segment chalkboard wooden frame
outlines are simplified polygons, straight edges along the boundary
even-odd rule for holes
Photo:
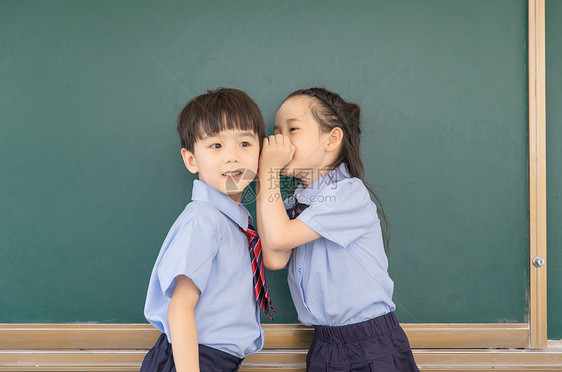
[[[528,30],[529,36],[529,61],[528,65],[529,91],[529,172],[530,224],[530,297],[529,311],[530,343],[530,348],[545,348],[547,343],[547,274],[546,265],[537,268],[533,263],[534,257],[540,257],[546,260],[547,247],[546,242],[547,231],[546,224],[546,117],[545,38],[545,0],[529,0],[528,10],[529,24]]]
[[[144,324],[114,325],[97,325],[93,324],[77,325],[58,325],[50,324],[41,329],[32,329],[37,325],[0,327],[0,332],[17,340],[24,338],[35,342],[28,343],[26,349],[15,349],[0,350],[0,371],[125,371],[130,372],[137,371],[147,350],[159,335],[152,326]],[[499,368],[503,371],[510,372],[533,370],[550,371],[559,370],[562,353],[562,342],[549,341],[547,350],[528,350],[519,348],[501,349],[484,349],[475,347],[470,349],[438,348],[428,344],[421,348],[414,348],[414,356],[419,367],[424,371],[436,372],[441,371],[464,371],[473,370],[492,372]],[[263,350],[256,354],[248,356],[242,365],[240,371],[250,372],[263,372],[279,370],[301,372],[305,371],[305,357],[313,332],[312,328],[299,325],[287,325],[265,324],[266,342]],[[474,327],[464,334],[463,339],[478,343],[487,342],[486,333],[494,334],[501,325],[488,325],[480,328],[479,336],[475,338]],[[411,325],[406,330],[413,344],[417,344],[415,328],[425,333],[422,328]],[[45,344],[45,340],[53,336],[57,337],[51,340],[50,349],[32,349]],[[441,334],[433,340],[443,344],[443,340],[452,334]],[[524,324],[521,333],[523,339],[528,337],[528,328]],[[35,338],[31,340],[29,332],[35,333]],[[462,331],[461,327],[450,326],[458,331]]]
[[[150,349],[160,334],[155,328],[147,324],[7,324],[0,326],[0,349],[10,350],[25,349],[41,350],[46,349],[128,349]],[[499,345],[503,348],[526,348],[528,341],[529,328],[526,323],[518,324],[404,324],[403,327],[408,336],[412,347],[418,349],[479,348],[493,348]],[[294,348],[307,348],[312,338],[313,328],[297,324],[263,324],[266,334],[266,348],[277,348],[279,343],[286,343],[285,339],[291,339]]]
[[[535,257],[546,258],[546,171],[545,130],[546,126],[545,89],[545,0],[528,0],[528,8],[529,66],[528,70],[529,86],[529,158],[530,250],[529,323],[491,324],[405,324],[404,328],[410,337],[414,348],[536,348],[542,349],[547,347],[546,286],[546,265],[536,268],[532,262]],[[155,331],[148,325],[126,324],[118,324],[68,325],[12,324],[0,326],[0,349],[28,349],[31,345],[35,349],[70,348],[100,348],[100,336],[102,340],[101,345],[112,346],[115,334],[120,334],[124,340],[120,347],[126,348],[141,339],[152,338]],[[285,325],[268,325],[283,329],[291,329],[298,326],[287,324]],[[59,343],[52,344],[57,339],[64,340]],[[304,326],[304,332],[308,332]]]

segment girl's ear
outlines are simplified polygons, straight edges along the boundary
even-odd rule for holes
[[[326,151],[329,152],[339,149],[341,143],[343,138],[343,132],[341,128],[337,127],[335,127],[330,131],[328,139],[326,146]]]
[[[196,162],[195,157],[193,153],[182,147],[181,152],[181,153],[184,163],[186,167],[191,173],[196,174],[198,173],[198,168]]]

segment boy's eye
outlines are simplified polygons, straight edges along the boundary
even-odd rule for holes
[[[291,132],[298,130],[300,128],[293,127],[288,130]]]
[[[246,147],[250,146],[250,143],[248,142],[244,142],[244,141],[240,143],[241,148],[242,147]]]
[[[221,148],[221,145],[219,143],[215,143],[211,145],[210,144],[210,148],[215,149]]]

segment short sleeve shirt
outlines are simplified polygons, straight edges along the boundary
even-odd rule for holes
[[[259,309],[253,297],[253,280],[249,250],[249,244],[246,236],[239,226],[247,230],[250,214],[244,206],[238,205],[226,195],[212,188],[202,181],[196,180],[193,185],[192,202],[188,204],[172,226],[161,248],[151,275],[145,307],[145,316],[150,323],[167,336],[169,343],[171,340],[167,312],[173,290],[175,278],[179,275],[184,275],[190,278],[201,292],[195,310],[195,316],[199,343],[223,351],[240,358],[260,350],[263,346],[264,335],[260,323]]]
[[[293,196],[285,201],[285,207],[290,208],[296,201],[310,205],[297,218],[319,234],[320,238],[300,246],[293,250],[288,266],[288,279],[290,291],[301,322],[307,325],[317,325],[338,326],[362,322],[396,310],[392,298],[394,285],[387,271],[388,267],[376,205],[371,200],[368,190],[359,178],[350,178],[344,163],[323,176],[307,188],[300,185]]]

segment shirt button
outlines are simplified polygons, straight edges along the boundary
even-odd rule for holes
[[[299,275],[301,272],[302,274],[302,268],[298,268]]]

